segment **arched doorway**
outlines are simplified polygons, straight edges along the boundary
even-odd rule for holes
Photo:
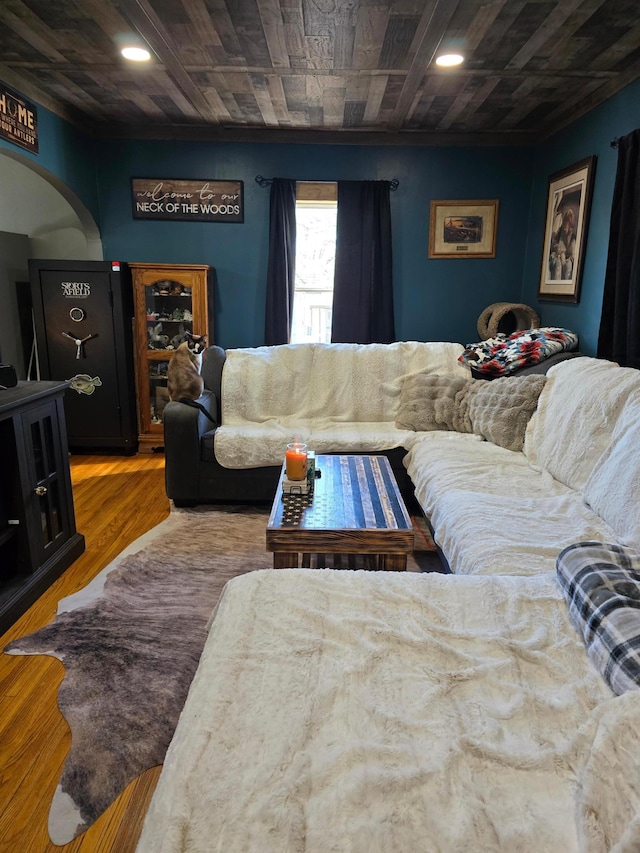
[[[71,260],[103,260],[103,253],[99,230],[94,218],[80,199],[54,175],[17,152],[0,149],[0,359],[15,366],[20,379],[26,378],[32,337],[27,295],[28,263],[29,258]]]

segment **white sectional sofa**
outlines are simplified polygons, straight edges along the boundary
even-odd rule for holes
[[[443,342],[403,342],[387,345],[321,344],[206,351],[202,371],[207,389],[201,400],[213,419],[181,403],[169,403],[164,414],[167,491],[176,504],[272,499],[287,443],[297,435],[318,453],[386,453],[405,496],[414,493],[433,528],[435,540],[453,573],[526,575],[555,570],[555,560],[563,548],[577,541],[594,540],[640,547],[640,439],[640,383],[640,372],[591,357],[577,357],[552,365],[545,378],[537,377],[535,405],[514,427],[522,430],[521,450],[508,449],[480,436],[494,434],[471,423],[467,408],[447,425],[442,411],[424,411],[431,402],[407,398],[413,388],[436,380],[461,388],[485,389],[500,389],[503,398],[526,381],[519,376],[484,382],[473,378],[460,359],[462,344]],[[409,403],[408,421],[400,416]]]
[[[324,852],[328,850],[523,853],[636,853],[640,848],[640,690],[640,372],[584,356],[560,363],[530,384],[514,378],[489,382],[467,379],[441,362],[436,373],[385,374],[375,406],[386,414],[387,439],[400,438],[409,451],[405,464],[453,575],[304,569],[249,571],[226,585],[141,834],[137,853],[203,853],[210,850]],[[514,397],[527,383],[537,396],[519,437],[492,428],[490,412],[478,410],[478,399]],[[429,412],[410,395],[421,383],[431,391],[455,390]],[[312,444],[328,436],[291,421]],[[317,419],[330,410],[332,398],[322,390]],[[413,419],[431,424],[428,430],[394,426]],[[480,437],[488,432],[521,449],[510,449]],[[266,445],[282,424],[263,423]],[[252,432],[237,424],[239,438],[249,442]],[[283,385],[294,394],[299,378]]]
[[[504,449],[475,435],[450,431],[422,432],[413,443],[405,462],[420,504],[432,525],[435,539],[454,573],[486,575],[528,575],[555,571],[556,557],[566,547],[578,541],[595,540],[640,548],[640,371],[584,356],[555,365],[549,371],[535,411],[528,424],[521,453]]]
[[[199,402],[209,411],[210,417],[180,402],[168,403],[164,413],[164,427],[167,494],[178,505],[226,501],[265,501],[273,498],[287,444],[297,435],[318,453],[383,453],[388,456],[400,487],[407,495],[413,491],[402,462],[407,448],[415,438],[414,432],[394,426],[403,379],[418,374],[438,374],[466,379],[471,375],[467,366],[457,360],[463,351],[462,344],[446,342],[400,342],[391,344],[308,344],[224,350],[214,346],[204,352],[202,371],[206,389]]]

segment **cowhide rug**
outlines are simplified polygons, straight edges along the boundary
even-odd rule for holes
[[[49,654],[62,661],[66,671],[58,693],[58,704],[71,729],[72,742],[50,810],[49,833],[53,844],[64,845],[86,830],[138,774],[163,762],[204,646],[209,621],[226,581],[248,571],[272,567],[272,555],[265,551],[266,509],[196,507],[192,509],[173,509],[169,518],[128,548],[84,589],[60,602],[56,619],[47,627],[10,643],[3,651],[10,654]],[[415,571],[440,569],[424,526],[416,525],[416,550],[407,568]]]

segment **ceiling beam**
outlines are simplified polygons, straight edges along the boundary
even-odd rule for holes
[[[235,142],[360,145],[425,147],[450,146],[527,146],[536,144],[539,137],[537,133],[526,131],[486,131],[474,133],[464,132],[402,131],[394,134],[383,131],[327,129],[248,128],[239,126],[206,126],[171,124],[160,125],[156,124],[133,125],[96,123],[92,127],[93,133],[99,137],[134,139],[159,139],[181,141]]]

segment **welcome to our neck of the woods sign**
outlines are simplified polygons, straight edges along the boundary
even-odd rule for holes
[[[37,108],[17,94],[7,89],[4,85],[0,83],[0,137],[5,139],[37,154],[38,151]]]
[[[139,219],[183,220],[240,223],[244,222],[243,181],[148,179],[132,179],[132,197],[133,217]]]

